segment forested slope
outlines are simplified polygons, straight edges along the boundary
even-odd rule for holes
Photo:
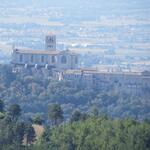
[[[43,74],[38,70],[33,72],[31,71],[16,74],[12,73],[12,69],[9,65],[7,66],[0,66],[0,99],[4,101],[7,108],[11,104],[18,103],[23,111],[24,117],[26,119],[38,113],[44,118],[46,119],[47,108],[49,104],[54,103],[58,103],[62,105],[64,112],[65,118],[69,118],[72,113],[77,109],[83,112],[89,112],[95,105],[100,112],[105,113],[112,117],[122,118],[129,117],[135,118],[141,120],[148,118],[150,118],[150,95],[149,89],[140,96],[130,95],[124,93],[120,93],[111,89],[106,91],[102,91],[98,89],[88,89],[85,87],[82,88],[78,87],[72,87],[68,81],[64,81],[60,82],[56,81],[55,79],[48,75]]]

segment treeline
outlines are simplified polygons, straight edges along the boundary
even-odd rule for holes
[[[7,109],[3,108],[5,107],[4,102],[0,100],[0,150],[20,150],[26,146],[31,145],[35,140],[35,132],[33,127],[32,126],[32,122],[28,121],[23,121],[21,117],[21,109],[19,105],[17,104],[10,105]]]
[[[59,126],[52,129],[48,129],[44,134],[42,139],[41,140],[39,145],[35,145],[34,144],[33,149],[54,150],[149,150],[150,148],[150,124],[149,124],[145,122],[141,123],[134,120],[127,119],[125,120],[112,120],[104,117],[90,117],[84,121],[75,122],[64,125]]]
[[[42,125],[43,121],[40,115],[27,121],[22,121],[21,114],[21,110],[19,105],[15,104],[11,105],[8,109],[4,109],[4,105],[3,101],[0,101],[0,149],[3,150],[150,150],[150,121],[147,120],[140,122],[133,119],[123,119],[125,120],[117,119],[111,119],[106,115],[102,114],[94,107],[90,113],[83,113],[79,111],[75,111],[67,122],[64,121],[63,111],[62,107],[58,104],[52,104],[48,106],[48,122],[43,133],[39,139],[37,139],[33,126],[35,124]]]

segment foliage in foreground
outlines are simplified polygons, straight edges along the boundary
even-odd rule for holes
[[[113,120],[101,117],[95,118],[97,117],[91,117],[86,120],[79,121],[71,123],[67,123],[66,125],[61,125],[61,126],[46,130],[41,140],[41,144],[37,145],[35,145],[30,149],[34,149],[51,150],[150,150],[150,124],[143,122],[141,123],[134,120],[127,119],[123,120]]]
[[[140,122],[132,119],[123,119],[125,120],[117,119],[113,119],[109,118],[105,115],[99,114],[99,111],[95,107],[90,114],[82,113],[78,111],[74,112],[68,123],[62,122],[63,114],[63,110],[59,104],[53,104],[49,106],[49,123],[40,139],[36,140],[35,136],[35,132],[31,122],[27,121],[22,121],[21,114],[21,110],[19,105],[15,104],[11,105],[8,109],[4,109],[4,104],[1,100],[1,106],[0,129],[0,149],[3,150],[150,150],[150,123],[148,120]],[[41,118],[38,116],[32,120],[34,123],[41,124],[42,122]]]
[[[30,145],[34,142],[35,138],[35,133],[34,128],[33,128],[31,123],[29,122],[22,121],[21,116],[21,110],[20,106],[16,104],[10,105],[10,107],[6,110],[4,109],[4,105],[3,101],[0,100],[0,109],[1,107],[0,114],[0,150],[20,150],[26,147],[22,145],[26,145],[26,146]]]

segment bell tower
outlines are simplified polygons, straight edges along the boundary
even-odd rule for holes
[[[46,35],[45,40],[45,49],[51,51],[55,51],[56,49],[56,35],[50,34],[51,35]]]

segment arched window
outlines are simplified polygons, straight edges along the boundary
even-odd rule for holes
[[[19,61],[22,62],[23,60],[23,55],[21,54],[19,58]]]
[[[61,62],[62,64],[66,64],[67,63],[67,59],[66,56],[62,56],[61,58]]]
[[[55,56],[52,56],[52,63],[55,63]]]
[[[41,61],[43,64],[44,60],[44,56],[41,56]]]

